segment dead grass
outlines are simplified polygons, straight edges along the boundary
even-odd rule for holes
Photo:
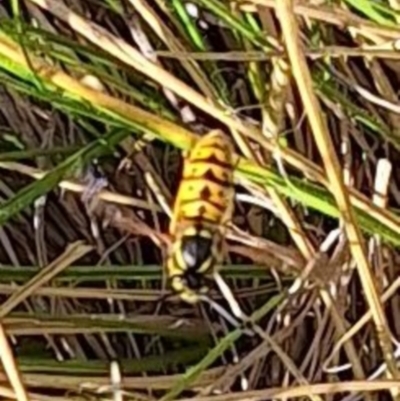
[[[48,401],[93,398],[123,400],[232,400],[301,399],[350,401],[399,398],[398,349],[400,215],[397,160],[400,152],[398,52],[400,5],[397,1],[355,0],[318,1],[260,0],[236,1],[196,0],[192,6],[180,0],[67,0],[6,0],[0,4],[0,75],[1,81],[0,206],[0,355],[4,368],[0,376],[0,395],[5,399]],[[181,303],[170,291],[162,266],[170,240],[167,229],[180,172],[182,155],[203,132],[220,127],[235,140],[237,197],[235,215],[227,236],[228,248],[223,274],[244,312],[257,322],[253,334],[232,327],[206,305],[192,307]],[[226,307],[226,300],[213,288],[213,300]]]

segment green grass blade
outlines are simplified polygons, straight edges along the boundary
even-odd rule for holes
[[[14,197],[7,200],[0,207],[0,226],[5,224],[8,220],[21,211],[32,204],[35,200],[49,192],[66,176],[73,174],[76,170],[81,168],[95,158],[112,151],[115,146],[131,133],[126,130],[115,130],[107,134],[103,137],[89,144],[82,149],[66,159],[40,180],[34,182],[20,190]]]

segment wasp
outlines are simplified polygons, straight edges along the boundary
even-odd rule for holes
[[[167,260],[166,267],[173,291],[178,294],[183,301],[193,304],[199,301],[199,295],[208,292],[207,277],[216,271],[216,267],[222,263],[225,237],[227,224],[232,218],[234,206],[233,163],[233,143],[221,130],[213,130],[201,137],[190,151],[184,162],[183,172],[174,205],[169,231],[172,238],[172,242]]]

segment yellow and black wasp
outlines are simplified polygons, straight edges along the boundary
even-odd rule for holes
[[[221,130],[212,130],[197,141],[185,160],[182,177],[173,209],[173,215],[169,227],[172,243],[166,266],[172,288],[180,297],[183,301],[193,304],[199,301],[199,296],[206,293],[208,289],[206,282],[208,276],[216,271],[216,267],[222,262],[225,236],[227,223],[231,220],[234,207],[233,162],[234,153],[232,141]]]

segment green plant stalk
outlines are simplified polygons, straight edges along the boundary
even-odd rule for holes
[[[145,280],[149,281],[154,280],[161,280],[163,272],[163,267],[159,265],[133,265],[123,266],[113,265],[111,266],[70,266],[58,275],[52,282],[59,284],[72,281],[77,281],[82,282],[86,281],[93,282],[101,282],[107,280],[127,280],[138,281]],[[271,278],[266,267],[258,265],[224,265],[221,271],[223,277],[235,279],[246,279],[260,278],[267,279]],[[1,282],[8,282],[12,281],[20,284],[24,283],[36,275],[41,269],[37,266],[9,266],[1,265],[0,272]]]
[[[134,127],[132,123],[123,122],[121,125],[121,118],[110,116],[110,114],[103,111],[86,102],[62,96],[60,94],[57,90],[45,92],[39,91],[34,87],[29,85],[22,81],[19,82],[15,79],[8,76],[0,71],[0,79],[2,83],[14,89],[23,94],[34,97],[39,100],[45,101],[49,103],[56,109],[65,113],[68,113],[74,117],[82,118],[111,125],[115,128],[131,129]],[[0,65],[1,63],[1,54],[0,56]]]
[[[244,160],[239,165],[239,170],[246,178],[263,185],[272,187],[284,196],[295,199],[304,205],[312,209],[321,213],[337,219],[341,217],[335,201],[332,195],[323,188],[306,181],[290,176],[287,180],[271,170],[257,166],[250,162]],[[400,246],[400,233],[396,232],[358,208],[354,208],[360,225],[363,230],[371,235],[379,234],[384,241],[389,242],[396,246]]]
[[[17,151],[13,151],[2,153],[0,153],[0,161],[12,161],[26,159],[31,159],[40,156],[48,156],[70,154],[75,152],[78,150],[78,146],[71,146],[67,147],[54,147],[50,149],[30,149]]]
[[[359,12],[366,16],[374,22],[386,26],[393,27],[397,26],[394,21],[388,20],[382,13],[377,10],[379,10],[389,15],[394,15],[394,12],[387,7],[383,7],[383,1],[380,6],[378,1],[362,0],[344,0],[344,2],[353,7]]]
[[[168,108],[166,103],[161,103],[156,101],[151,97],[151,87],[146,94],[146,88],[142,83],[138,83],[139,89],[127,84],[122,78],[122,73],[129,74],[134,81],[135,76],[124,66],[119,66],[119,70],[116,70],[112,59],[105,53],[77,43],[67,39],[63,40],[48,32],[43,31],[43,35],[41,36],[42,31],[36,28],[29,26],[24,26],[25,32],[24,47],[34,54],[39,53],[47,56],[56,62],[62,62],[66,69],[69,67],[76,73],[84,75],[93,74],[103,82],[107,83],[108,87],[112,88],[118,91],[122,94],[130,97],[136,102],[155,112],[172,120],[176,119],[175,114]],[[7,19],[2,26],[3,31],[6,35],[14,40],[19,35],[15,30],[15,26],[10,24]],[[91,63],[83,63],[77,56],[83,56],[91,61]],[[70,51],[73,47],[74,52]]]
[[[138,359],[127,359],[118,361],[122,371],[127,375],[141,374],[143,372],[161,373],[167,370],[176,369],[180,364],[185,365],[195,362],[205,354],[210,344],[204,343],[200,343],[193,346],[186,346],[181,349],[164,353],[162,356],[158,355],[149,356]],[[109,373],[110,365],[109,361],[95,360],[86,361],[78,360],[68,360],[58,361],[49,358],[31,357],[22,357],[17,358],[20,371],[24,373],[42,373],[54,374],[58,373],[76,375],[106,375]]]

